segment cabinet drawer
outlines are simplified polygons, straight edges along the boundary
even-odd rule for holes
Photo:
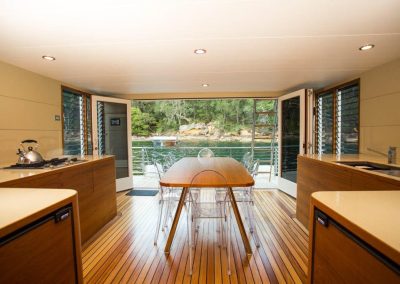
[[[2,239],[0,243],[0,283],[77,283],[76,261],[72,212],[69,207],[60,211],[63,217],[63,219],[56,221],[56,212],[42,218]],[[66,212],[69,212],[67,217]]]
[[[315,210],[313,241],[312,268],[312,275],[311,279],[312,283],[400,283],[400,278],[399,269],[398,265],[387,258],[372,247],[354,235],[345,228],[318,210]],[[318,219],[325,224],[321,224]]]

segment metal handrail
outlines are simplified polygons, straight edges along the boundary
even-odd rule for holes
[[[190,156],[197,156],[198,150],[204,149],[204,146],[180,146],[178,145],[174,147],[165,147],[143,146],[132,146],[132,151],[134,154],[132,158],[133,169],[134,173],[140,173],[144,172],[144,166],[153,164],[152,158],[154,154],[162,156],[172,151],[175,155],[179,157]],[[240,161],[242,158],[246,150],[251,151],[251,146],[207,146],[211,149],[219,156],[226,156],[235,158]],[[262,157],[262,160],[267,159],[270,154],[271,156],[271,149],[275,149],[277,145],[271,148],[268,144],[267,146],[258,146],[254,149],[260,149],[264,150],[258,154],[259,156],[258,158]]]

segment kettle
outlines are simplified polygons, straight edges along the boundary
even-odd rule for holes
[[[17,150],[17,154],[19,157],[17,164],[33,164],[42,163],[44,160],[40,153],[36,151],[39,146],[37,141],[32,139],[26,139],[28,140],[23,140],[20,144],[23,150],[19,149]],[[29,144],[34,142],[34,146],[28,146],[26,150],[24,144]]]

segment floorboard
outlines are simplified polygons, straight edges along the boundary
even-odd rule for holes
[[[295,218],[295,200],[289,196],[277,190],[255,190],[255,220],[260,239],[260,247],[256,248],[253,237],[249,236],[254,253],[250,258],[246,255],[238,228],[233,217],[231,239],[231,276],[227,272],[228,262],[226,249],[220,246],[220,232],[219,220],[201,220],[194,256],[193,275],[189,276],[189,253],[187,239],[186,215],[183,211],[177,230],[171,252],[168,256],[162,252],[167,238],[168,229],[160,233],[157,246],[153,245],[154,232],[157,220],[158,206],[158,197],[127,196],[123,193],[117,193],[118,217],[85,245],[82,252],[83,260],[84,283],[243,283],[306,283],[308,244],[308,232]]]

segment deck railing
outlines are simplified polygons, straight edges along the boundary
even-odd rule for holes
[[[144,173],[145,166],[152,164],[154,158],[161,160],[171,152],[177,159],[184,157],[196,157],[199,151],[205,147],[198,146],[188,146],[166,147],[137,146],[136,146],[132,146],[132,152],[133,174],[136,175],[143,175]],[[212,150],[217,157],[231,157],[241,162],[243,155],[247,152],[251,152],[251,147],[249,146],[240,147],[226,146],[211,146],[206,148],[208,148]],[[270,160],[271,150],[270,145],[265,146],[258,146],[254,148],[254,159],[260,160],[262,164],[266,164]]]

